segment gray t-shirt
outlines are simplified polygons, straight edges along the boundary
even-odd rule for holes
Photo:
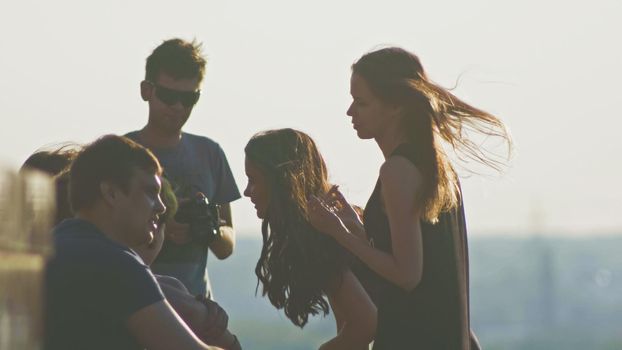
[[[211,203],[226,204],[241,197],[223,150],[220,145],[209,138],[182,132],[181,140],[175,147],[150,149],[160,162],[164,170],[164,174],[171,183],[178,198],[192,198],[196,192],[202,192]],[[211,289],[206,267],[208,251],[207,246],[193,242],[181,245],[165,240],[162,250],[151,267],[154,273],[176,277],[184,283],[191,293],[198,294],[210,295]],[[138,130],[124,135],[141,144]]]

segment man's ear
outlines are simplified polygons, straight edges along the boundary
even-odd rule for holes
[[[145,101],[149,101],[151,97],[153,89],[153,84],[145,80],[143,80],[140,85],[141,98]]]
[[[100,190],[103,201],[109,204],[109,205],[113,205],[117,197],[117,195],[118,187],[115,185],[109,182],[101,182],[100,185]]]

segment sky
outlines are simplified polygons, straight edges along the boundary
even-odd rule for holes
[[[445,87],[457,86],[453,93],[470,103],[500,117],[508,125],[515,143],[513,157],[502,174],[487,171],[484,175],[461,174],[469,232],[475,235],[526,235],[534,233],[589,236],[599,234],[622,233],[621,188],[617,183],[622,179],[621,140],[622,45],[618,44],[622,27],[622,2],[618,0],[568,1],[498,1],[488,0],[454,1],[274,1],[46,1],[0,2],[0,164],[15,169],[36,149],[69,141],[83,143],[108,133],[123,134],[143,127],[147,119],[147,106],[138,95],[147,55],[166,38],[178,37],[202,41],[208,62],[202,97],[183,130],[215,139],[224,149],[241,192],[246,185],[243,148],[254,132],[290,126],[309,133],[316,141],[327,162],[332,179],[352,202],[363,205],[372,191],[383,159],[374,141],[358,139],[345,112],[350,102],[349,81],[351,64],[365,52],[393,44],[418,54],[430,78]],[[243,198],[233,203],[234,223],[241,235],[258,236],[260,224],[248,199]]]

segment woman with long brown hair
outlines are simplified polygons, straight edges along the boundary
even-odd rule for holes
[[[477,131],[489,136],[499,136],[511,144],[509,136],[502,122],[493,115],[471,106],[429,80],[417,56],[401,48],[391,47],[364,54],[352,67],[351,90],[353,101],[347,112],[360,139],[374,139],[383,153],[385,160],[380,169],[377,184],[365,208],[362,222],[336,187],[328,195],[313,197],[309,202],[311,223],[320,231],[325,233],[358,258],[361,264],[352,268],[378,307],[378,321],[374,349],[471,349],[469,314],[468,265],[466,230],[461,191],[458,178],[443,149],[443,142],[451,147],[461,159],[472,159],[497,168],[503,163],[466,136],[469,131]]]
[[[309,315],[327,314],[331,308],[337,323],[337,335],[322,345],[320,349],[367,349],[376,329],[376,307],[349,268],[351,258],[332,238],[320,233],[309,223],[307,201],[310,196],[324,196],[331,188],[325,163],[313,140],[303,132],[291,129],[280,129],[261,132],[252,137],[245,148],[245,169],[248,180],[244,193],[254,204],[258,217],[263,220],[262,226],[263,246],[256,268],[256,274],[263,287],[262,292],[276,308],[282,309],[293,324],[302,328],[307,323]]]

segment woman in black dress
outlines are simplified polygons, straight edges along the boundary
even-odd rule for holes
[[[320,231],[329,235],[359,259],[360,264],[352,269],[372,298],[378,309],[378,320],[374,349],[471,349],[469,317],[468,263],[465,220],[458,177],[443,150],[442,141],[446,143],[463,159],[473,159],[498,169],[502,163],[464,135],[467,130],[504,138],[510,150],[511,142],[503,123],[494,116],[467,104],[428,79],[417,56],[400,48],[386,48],[363,55],[352,67],[351,90],[353,101],[347,112],[360,139],[374,139],[385,157],[376,186],[365,208],[363,222],[336,187],[326,196],[316,196],[309,201],[311,222]]]

